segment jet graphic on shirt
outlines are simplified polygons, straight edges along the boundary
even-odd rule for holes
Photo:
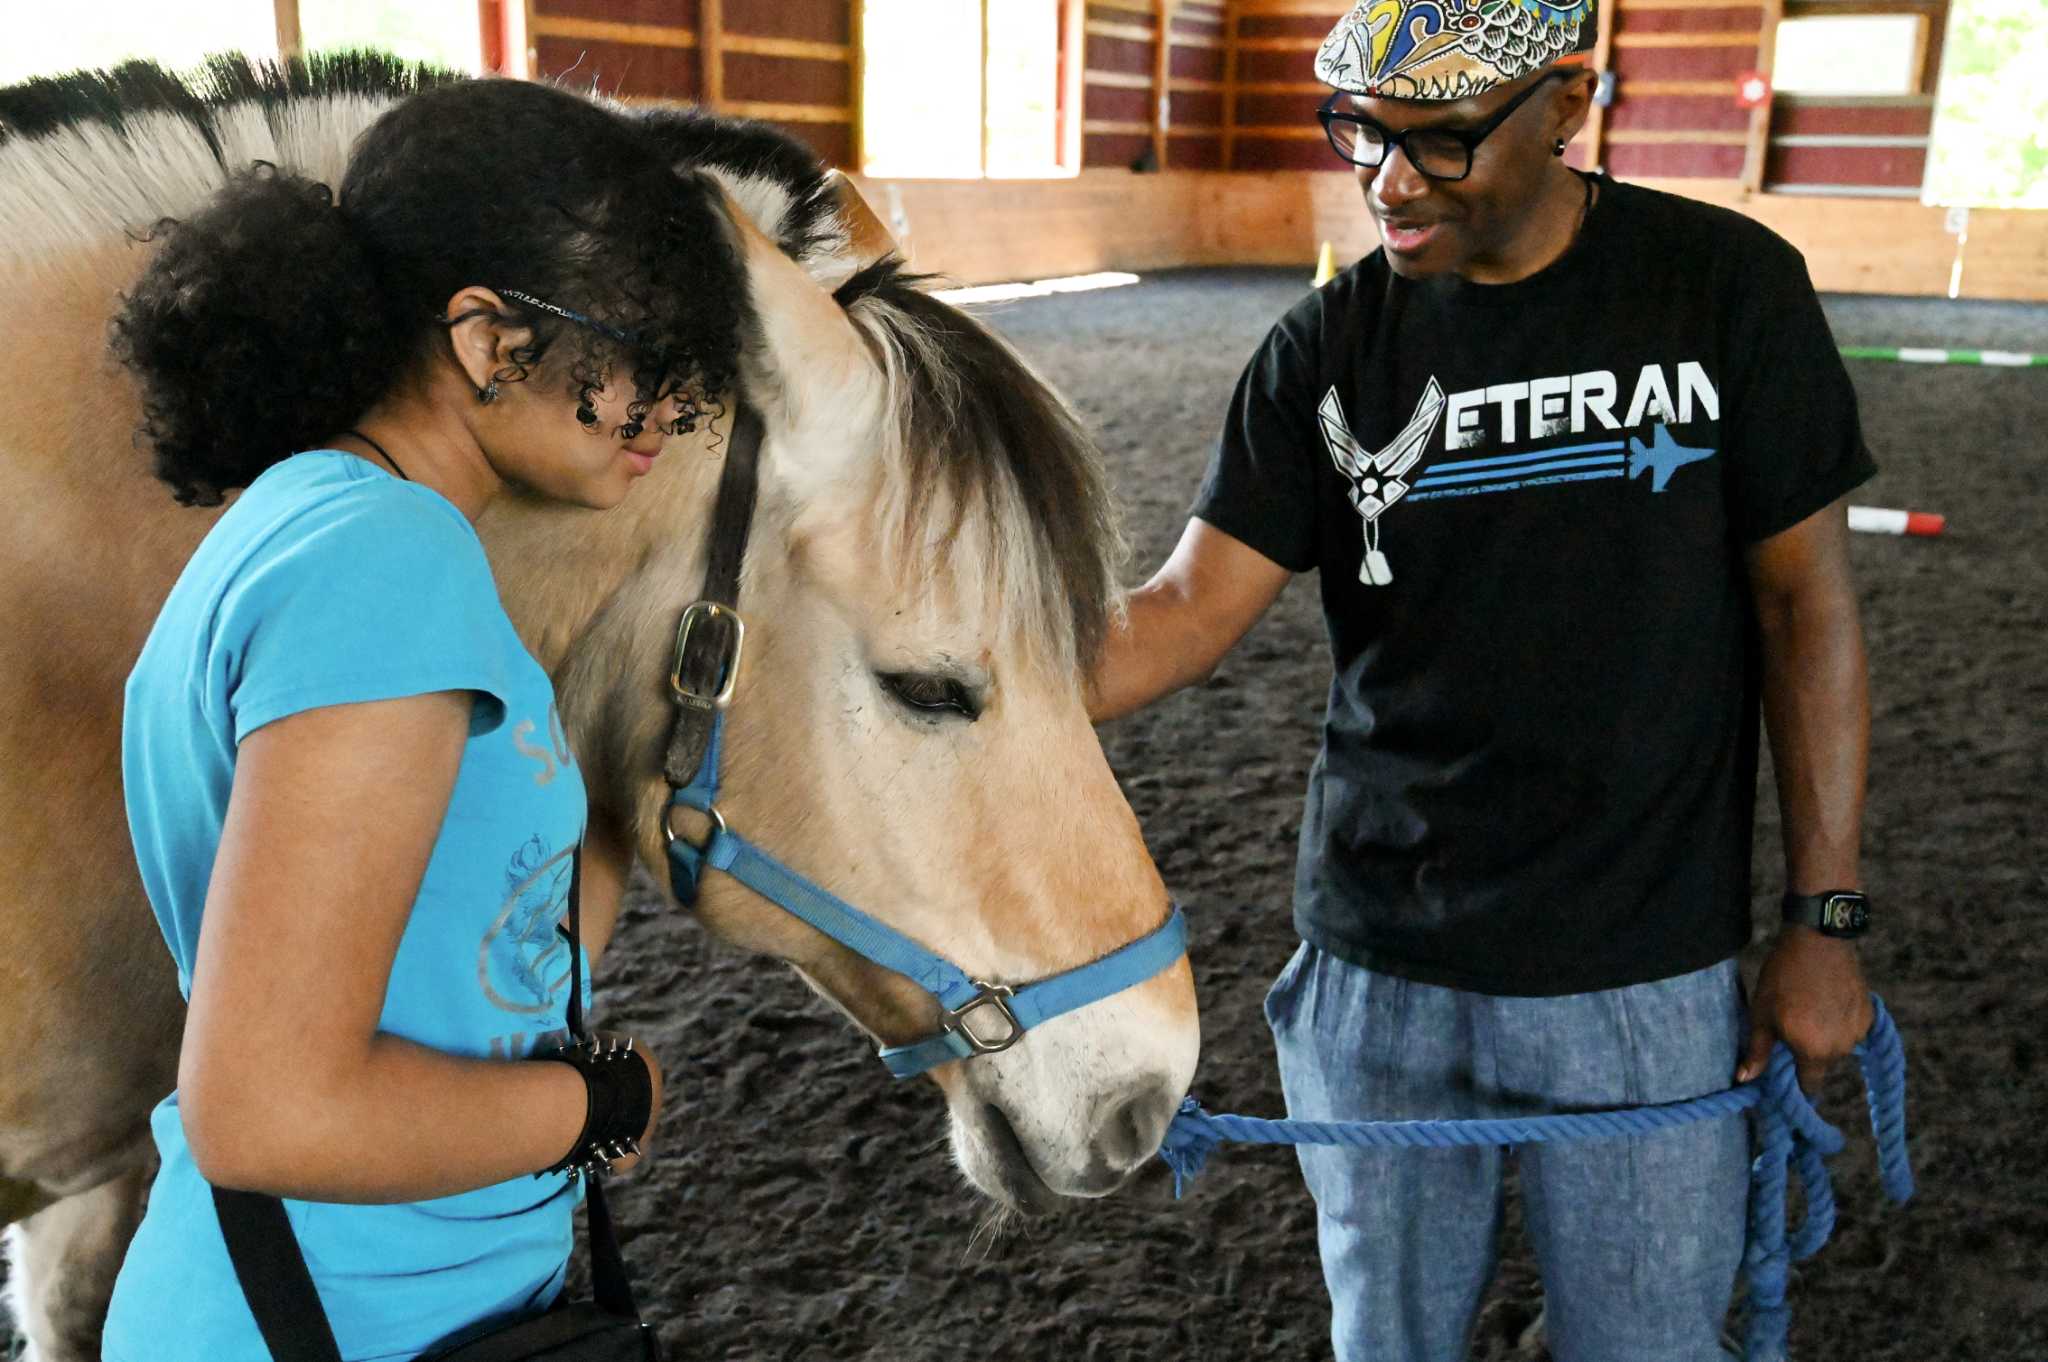
[[[1389,585],[1393,577],[1385,555],[1378,548],[1378,517],[1410,490],[1405,475],[1418,463],[1443,411],[1446,399],[1439,383],[1431,377],[1409,423],[1382,450],[1368,455],[1349,431],[1336,389],[1332,386],[1318,407],[1318,418],[1332,462],[1349,483],[1349,499],[1362,518],[1365,544],[1359,579],[1369,585]]]
[[[1671,437],[1668,426],[1660,423],[1653,428],[1651,444],[1647,446],[1637,437],[1630,437],[1629,444],[1632,455],[1629,466],[1629,476],[1632,481],[1648,470],[1652,475],[1652,493],[1665,492],[1671,476],[1681,467],[1710,458],[1718,451],[1712,448],[1697,448],[1681,445]]]

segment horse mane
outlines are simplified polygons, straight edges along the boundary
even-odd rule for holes
[[[335,185],[353,142],[384,110],[413,92],[469,77],[371,52],[352,51],[262,61],[234,54],[213,57],[191,72],[176,74],[148,60],[30,80],[0,90],[0,263],[22,261],[129,233],[140,235],[159,219],[189,214],[234,172],[259,159]]]
[[[979,321],[919,287],[929,276],[913,274],[899,257],[889,256],[860,269],[834,295],[863,334],[883,366],[894,411],[885,455],[891,467],[881,524],[900,563],[931,577],[930,546],[943,540],[946,553],[978,555],[983,580],[993,580],[1003,628],[1017,631],[1058,664],[1086,672],[1098,657],[1114,613],[1127,549],[1098,450],[1070,409],[1012,348]]]

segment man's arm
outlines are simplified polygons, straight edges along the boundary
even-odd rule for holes
[[[1177,689],[1204,680],[1280,594],[1293,573],[1237,539],[1197,518],[1191,520],[1170,558],[1149,581],[1126,599],[1126,617],[1112,630],[1089,686],[1089,714],[1097,722],[1128,714]]]
[[[1771,746],[1783,828],[1788,890],[1805,894],[1860,887],[1860,827],[1867,765],[1869,718],[1864,647],[1848,562],[1845,506],[1839,501],[1749,548],[1746,560],[1762,643],[1764,716]],[[1796,1056],[1802,1088],[1815,1093],[1828,1067],[1851,1051],[1867,1030],[1873,1013],[1853,942],[1824,936],[1809,927],[1784,926],[1760,973],[1751,1006],[1751,1039],[1737,1077],[1744,1082],[1762,1071],[1774,1040],[1783,1039]]]

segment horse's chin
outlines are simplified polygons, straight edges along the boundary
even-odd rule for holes
[[[954,1111],[951,1140],[956,1162],[972,1186],[1005,1208],[1023,1214],[1040,1215],[1058,1212],[1074,1199],[1102,1197],[1114,1192],[1128,1180],[1128,1174],[1098,1169],[1078,1177],[1046,1176],[1030,1156],[1007,1115],[993,1103],[970,1100]]]

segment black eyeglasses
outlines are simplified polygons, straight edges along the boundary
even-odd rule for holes
[[[1344,92],[1333,93],[1317,112],[1334,151],[1351,164],[1372,169],[1382,166],[1393,148],[1399,148],[1418,172],[1431,180],[1454,181],[1468,177],[1476,148],[1552,78],[1565,78],[1572,73],[1552,71],[1517,95],[1480,126],[1467,129],[1429,127],[1397,132],[1363,115],[1336,109],[1337,101],[1346,97]]]

